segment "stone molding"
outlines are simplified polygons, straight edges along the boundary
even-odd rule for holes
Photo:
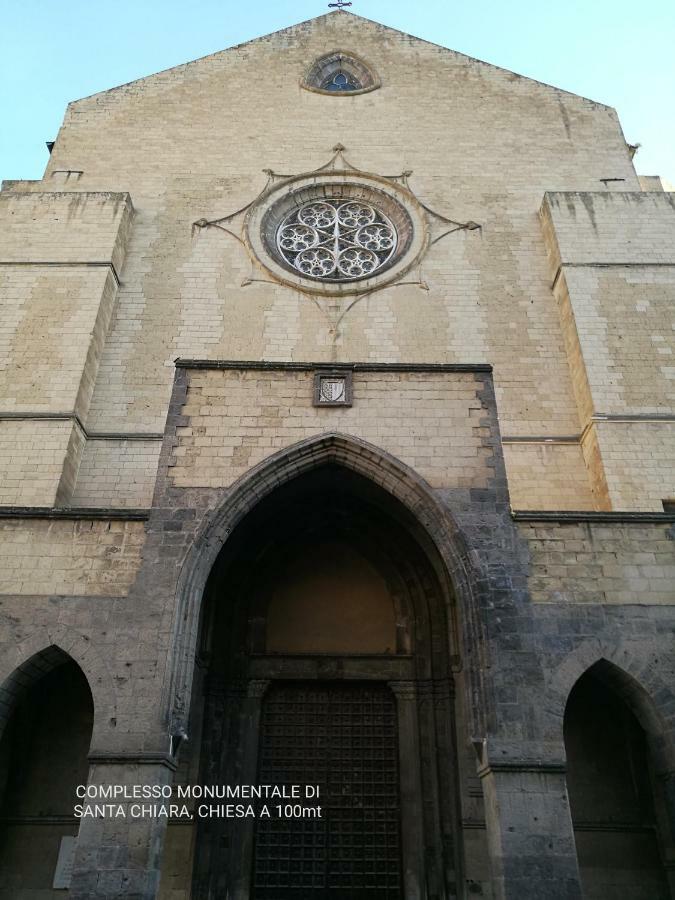
[[[143,509],[100,507],[40,507],[18,506],[0,506],[0,519],[50,519],[73,520],[102,520],[125,521],[147,521],[150,516],[150,509]]]
[[[470,372],[492,374],[492,365],[483,363],[450,364],[444,363],[387,363],[353,362],[348,363],[332,362],[293,362],[191,359],[176,358],[175,363],[177,369],[249,370],[260,371],[310,371],[314,370],[364,372],[408,372],[431,373],[439,372],[456,373]]]
[[[91,765],[134,765],[165,766],[174,772],[177,768],[177,761],[168,753],[145,751],[114,751],[109,752],[101,751],[89,752],[88,759]]]

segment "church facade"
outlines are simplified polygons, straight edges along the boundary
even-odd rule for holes
[[[0,209],[0,900],[373,898],[377,900],[662,900],[675,896],[675,331],[675,199],[656,178],[639,180],[615,110],[340,11],[70,104],[42,180],[3,182]],[[227,784],[241,795],[208,803],[244,805],[247,785],[314,786],[319,797],[271,799],[283,812],[270,820],[214,810],[201,817],[199,788]],[[133,791],[146,786],[178,804],[164,814],[132,815]],[[82,816],[83,805],[115,806]]]

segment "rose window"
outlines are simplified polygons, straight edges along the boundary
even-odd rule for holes
[[[277,247],[284,260],[303,275],[319,279],[337,281],[353,280],[366,277],[380,269],[389,261],[397,247],[397,232],[391,221],[377,208],[359,200],[342,198],[310,201],[295,209],[283,219],[277,230]]]

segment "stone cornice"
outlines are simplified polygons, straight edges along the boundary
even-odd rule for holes
[[[0,506],[0,519],[47,519],[78,520],[100,520],[145,521],[149,519],[150,509],[127,509],[104,507],[72,507],[68,508],[50,507]]]
[[[492,373],[492,366],[488,364],[409,363],[333,362],[286,362],[264,361],[187,359],[179,358],[175,360],[175,368],[192,369],[286,371],[313,371],[317,370],[363,372],[387,372],[454,373],[465,372]]]
[[[562,524],[587,522],[588,523],[626,524],[656,523],[665,524],[675,522],[675,512],[627,511],[593,511],[539,510],[512,510],[512,518],[517,522],[548,522]]]

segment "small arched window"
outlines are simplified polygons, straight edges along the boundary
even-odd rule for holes
[[[375,89],[380,86],[380,81],[372,68],[361,59],[353,54],[342,51],[334,51],[315,60],[306,73],[301,83],[302,87],[316,92],[330,94],[351,94],[364,93]]]

